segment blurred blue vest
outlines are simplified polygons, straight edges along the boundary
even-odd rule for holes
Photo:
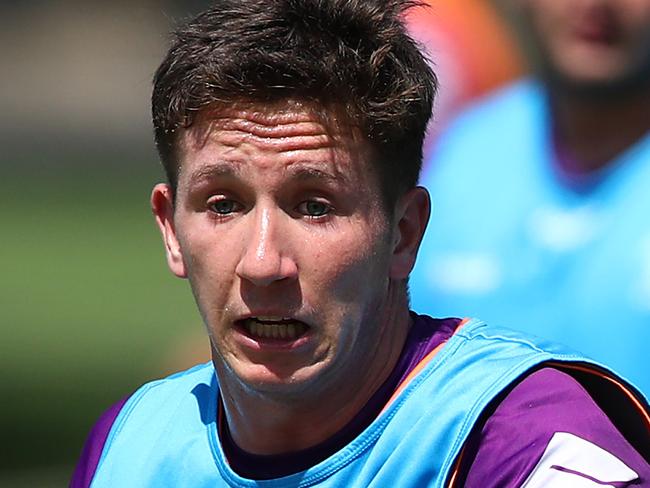
[[[439,138],[421,180],[430,192],[432,203],[431,218],[409,283],[414,310],[434,316],[470,316],[564,344],[606,364],[638,386],[645,395],[650,397],[650,365],[647,348],[650,343],[650,168],[650,131],[594,177],[600,182],[579,190],[567,185],[558,174],[548,99],[543,87],[532,81],[521,81],[496,92],[463,112]]]

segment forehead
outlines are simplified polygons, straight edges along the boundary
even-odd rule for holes
[[[332,163],[347,160],[347,164],[340,167],[339,171],[353,171],[359,168],[359,164],[369,160],[369,145],[362,138],[358,129],[350,124],[335,111],[322,109],[314,105],[289,100],[270,104],[242,103],[226,107],[205,109],[198,114],[190,127],[181,133],[179,141],[180,174],[186,172],[188,165],[209,164],[213,158],[243,158],[248,162],[253,162],[267,170],[306,158],[312,160]]]

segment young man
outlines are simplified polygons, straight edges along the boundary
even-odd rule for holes
[[[649,419],[644,399],[610,373],[569,352],[540,347],[507,332],[494,330],[475,320],[436,320],[409,312],[407,282],[430,211],[427,191],[416,186],[425,128],[430,115],[436,80],[400,21],[411,2],[368,0],[223,0],[181,30],[156,75],[152,102],[156,141],[170,181],[153,189],[152,206],[164,240],[168,265],[175,275],[189,280],[212,345],[212,362],[145,386],[107,412],[90,435],[72,486],[236,486],[508,486],[615,482],[619,486],[650,484],[647,447]]]
[[[461,115],[439,139],[422,183],[431,191],[434,211],[412,281],[414,307],[439,315],[450,313],[476,314],[485,320],[567,344],[616,369],[648,395],[650,391],[650,371],[646,346],[650,341],[650,205],[650,59],[650,2],[644,0],[528,0],[518,3],[543,63],[536,79],[522,80],[487,98]]]

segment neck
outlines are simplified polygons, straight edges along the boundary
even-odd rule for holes
[[[327,440],[346,426],[361,410],[389,376],[396,365],[408,334],[411,320],[405,295],[398,303],[393,302],[382,308],[383,312],[372,316],[386,322],[384,327],[376,328],[383,331],[376,339],[376,348],[368,356],[348,365],[344,379],[340,373],[336,378],[327,378],[324,372],[321,383],[289,398],[260,394],[230,381],[223,381],[223,375],[219,375],[222,398],[226,420],[234,442],[242,449],[252,454],[269,455],[295,452],[315,446]]]
[[[620,154],[630,147],[650,130],[650,83],[636,90],[629,90],[625,93],[594,93],[582,96],[572,90],[552,85],[550,92],[552,112],[555,133],[559,143],[576,165],[575,170],[582,173],[591,173],[607,166]]]

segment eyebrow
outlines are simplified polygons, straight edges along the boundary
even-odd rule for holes
[[[343,173],[337,171],[335,172],[324,171],[309,165],[297,163],[297,165],[289,167],[288,172],[290,177],[295,180],[304,182],[315,181],[325,181],[329,183],[347,184],[348,180]]]
[[[332,184],[348,184],[348,179],[344,174],[338,171],[332,172],[323,170],[315,167],[310,163],[296,163],[289,166],[287,170],[288,175],[291,179],[303,182],[316,181],[323,181]],[[230,177],[231,178],[242,178],[242,172],[237,164],[222,162],[217,162],[211,164],[199,167],[190,174],[189,181],[194,184],[198,184],[218,178]]]
[[[216,163],[202,166],[193,171],[189,176],[189,181],[192,183],[200,183],[204,181],[208,181],[220,177],[234,177],[238,176],[242,173],[236,165],[223,162],[218,162]]]

